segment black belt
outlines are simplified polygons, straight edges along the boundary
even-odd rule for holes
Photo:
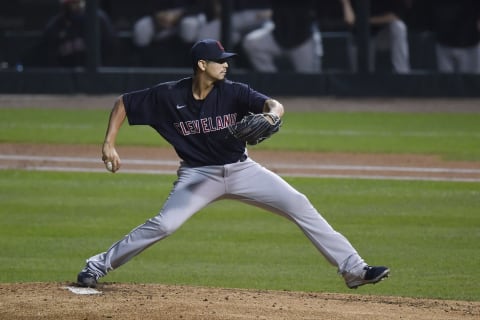
[[[246,161],[248,157],[247,154],[242,154],[242,155],[238,161],[238,162],[242,162]]]

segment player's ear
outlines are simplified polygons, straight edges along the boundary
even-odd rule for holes
[[[197,63],[198,70],[199,69],[203,71],[205,71],[207,63],[207,61],[203,60],[198,60]]]

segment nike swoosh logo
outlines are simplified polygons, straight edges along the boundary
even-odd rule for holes
[[[177,110],[178,109],[181,109],[186,107],[186,105],[176,105]]]

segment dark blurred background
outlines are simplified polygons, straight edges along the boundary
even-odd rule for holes
[[[479,77],[480,67],[480,0],[330,0],[316,1],[180,0],[16,0],[2,3],[0,14],[0,92],[39,92],[54,93],[58,91],[96,93],[123,91],[150,83],[191,74],[189,50],[195,41],[207,37],[221,40],[225,48],[239,53],[239,58],[232,61],[230,78],[249,82],[275,93],[313,95],[480,96]],[[274,69],[262,69],[262,65],[255,64],[255,59],[263,58],[274,46],[265,40],[272,41],[279,50],[270,58]],[[313,58],[298,59],[300,51],[294,51],[310,42],[315,51]],[[268,34],[269,38],[254,38],[259,34]]]

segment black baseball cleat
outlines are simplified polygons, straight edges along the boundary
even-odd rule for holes
[[[85,268],[78,274],[77,279],[77,284],[78,286],[83,287],[96,288],[97,284],[98,277],[93,273],[86,268]]]
[[[351,278],[346,281],[346,285],[351,289],[355,289],[362,285],[369,284],[374,284],[388,277],[390,272],[389,268],[384,266],[365,266],[364,271],[360,276]]]

